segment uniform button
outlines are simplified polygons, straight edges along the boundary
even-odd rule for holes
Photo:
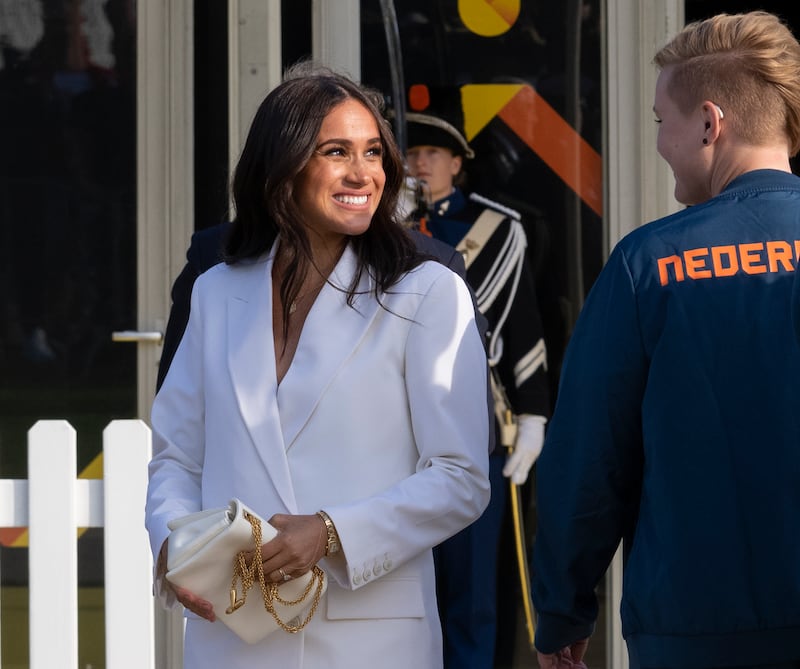
[[[369,580],[371,576],[371,573],[369,569],[365,569],[363,573],[363,578],[365,582]]]
[[[373,568],[373,575],[376,576],[376,577],[380,575],[381,571],[381,565],[376,562]]]
[[[356,573],[353,577],[353,584],[356,585],[360,585],[361,581],[361,577],[360,575]]]
[[[384,571],[388,572],[392,569],[392,564],[391,560],[387,559],[383,561],[383,567]]]

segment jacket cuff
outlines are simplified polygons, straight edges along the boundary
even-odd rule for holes
[[[595,623],[577,623],[561,616],[546,614],[539,614],[537,618],[537,624],[535,638],[535,647],[542,654],[552,654],[578,641],[589,638],[594,632]]]

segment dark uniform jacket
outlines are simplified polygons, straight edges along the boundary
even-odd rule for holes
[[[486,208],[506,214],[467,271],[467,282],[474,291],[479,309],[488,320],[487,344],[490,362],[497,370],[515,413],[548,416],[550,412],[545,342],[532,273],[525,257],[526,237],[516,212],[477,195],[467,196],[458,188],[451,195],[430,205],[425,224],[435,238],[456,247]]]

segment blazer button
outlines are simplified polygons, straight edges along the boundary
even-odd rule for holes
[[[361,576],[357,573],[355,573],[352,580],[353,584],[357,586],[361,584]]]
[[[371,575],[371,573],[369,569],[368,568],[364,570],[363,574],[363,578],[364,582],[366,582],[370,579]]]
[[[376,562],[373,567],[373,575],[376,576],[376,577],[380,575],[381,571],[381,566],[380,564]]]
[[[392,561],[387,558],[383,563],[383,567],[384,571],[388,572],[391,570],[392,566]]]

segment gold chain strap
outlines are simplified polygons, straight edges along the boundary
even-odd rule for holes
[[[321,597],[324,581],[324,573],[317,565],[312,568],[312,576],[302,594],[296,600],[284,600],[279,593],[279,584],[266,581],[261,555],[262,534],[260,520],[246,511],[244,516],[251,524],[255,548],[251,564],[247,564],[245,551],[240,552],[235,556],[230,595],[231,605],[226,610],[226,614],[231,614],[245,604],[247,593],[257,579],[260,585],[265,608],[284,631],[291,633],[295,633],[301,630],[308,624],[315,613]],[[314,587],[316,581],[316,589],[311,607],[304,620],[297,625],[292,625],[284,622],[275,609],[274,600],[286,606],[293,606],[301,603],[308,597]],[[242,596],[238,598],[236,589],[237,581],[241,582]]]

